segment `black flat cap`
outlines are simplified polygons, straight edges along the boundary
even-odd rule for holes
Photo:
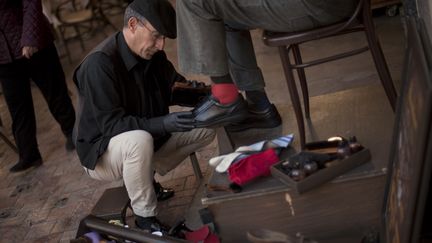
[[[149,21],[152,26],[161,34],[167,37],[172,39],[176,38],[176,14],[174,9],[170,2],[166,0],[134,0],[129,6]]]

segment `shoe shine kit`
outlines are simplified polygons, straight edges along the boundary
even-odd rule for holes
[[[355,137],[351,137],[347,139],[340,137],[335,138],[324,141],[313,142],[305,144],[305,150],[288,158],[272,166],[271,171],[272,175],[291,187],[298,193],[302,193],[321,185],[337,177],[362,164],[368,162],[371,158],[370,151],[359,143]]]

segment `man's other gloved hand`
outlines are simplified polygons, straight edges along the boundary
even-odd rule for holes
[[[163,125],[166,131],[169,132],[182,132],[192,130],[194,127],[194,123],[195,123],[193,114],[189,111],[185,111],[187,112],[174,112],[166,115],[163,119]]]

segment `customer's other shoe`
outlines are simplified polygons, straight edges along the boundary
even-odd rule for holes
[[[167,235],[170,229],[170,227],[160,222],[157,218],[153,216],[149,217],[143,217],[136,215],[135,216],[135,223],[137,227],[149,233],[160,232],[163,234],[161,235]]]
[[[15,173],[13,172],[18,172],[26,170],[32,167],[38,167],[43,164],[42,159],[36,159],[38,160],[30,161],[32,162],[19,160],[14,166],[9,169],[10,172]]]
[[[154,181],[153,184],[157,199],[157,201],[164,201],[169,199],[173,197],[175,192],[174,191],[173,189],[169,188],[165,188],[159,183]]]
[[[238,123],[232,124],[226,127],[226,130],[230,132],[238,132],[254,128],[273,128],[281,125],[282,121],[281,117],[278,111],[272,103],[268,108],[260,111],[255,109],[253,106],[248,107],[248,111],[247,118],[242,121]]]
[[[243,120],[247,117],[247,103],[240,94],[237,99],[237,100],[229,104],[221,104],[214,96],[210,95],[199,105],[192,111],[195,118],[195,125],[197,128],[210,127],[214,127],[225,126],[229,124],[239,122]]]

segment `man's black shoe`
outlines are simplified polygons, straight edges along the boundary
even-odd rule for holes
[[[26,161],[21,161],[23,160],[18,161],[14,166],[9,169],[11,173],[12,172],[18,172],[23,171],[30,168],[31,167],[37,167],[41,165],[42,165],[42,159],[38,159],[30,162]]]
[[[157,232],[161,232],[164,235],[168,235],[170,228],[162,223],[155,217],[154,216],[148,217],[143,217],[136,215],[135,216],[135,223],[137,227],[149,233]]]
[[[278,126],[282,124],[282,120],[280,115],[275,106],[273,104],[265,110],[259,111],[255,110],[252,106],[248,108],[248,114],[246,119],[241,122],[230,125],[226,127],[227,131],[232,132],[238,132],[254,128],[273,128]]]
[[[173,197],[174,195],[174,190],[170,188],[165,188],[159,183],[154,181],[153,184],[157,199],[157,201],[164,201],[168,199]]]
[[[206,100],[199,105],[192,111],[195,118],[195,126],[199,128],[205,127],[209,127],[224,126],[233,123],[239,122],[245,119],[247,115],[247,104],[241,95],[238,96],[237,100],[230,104],[224,105],[220,103],[216,98],[211,95],[206,98]]]

